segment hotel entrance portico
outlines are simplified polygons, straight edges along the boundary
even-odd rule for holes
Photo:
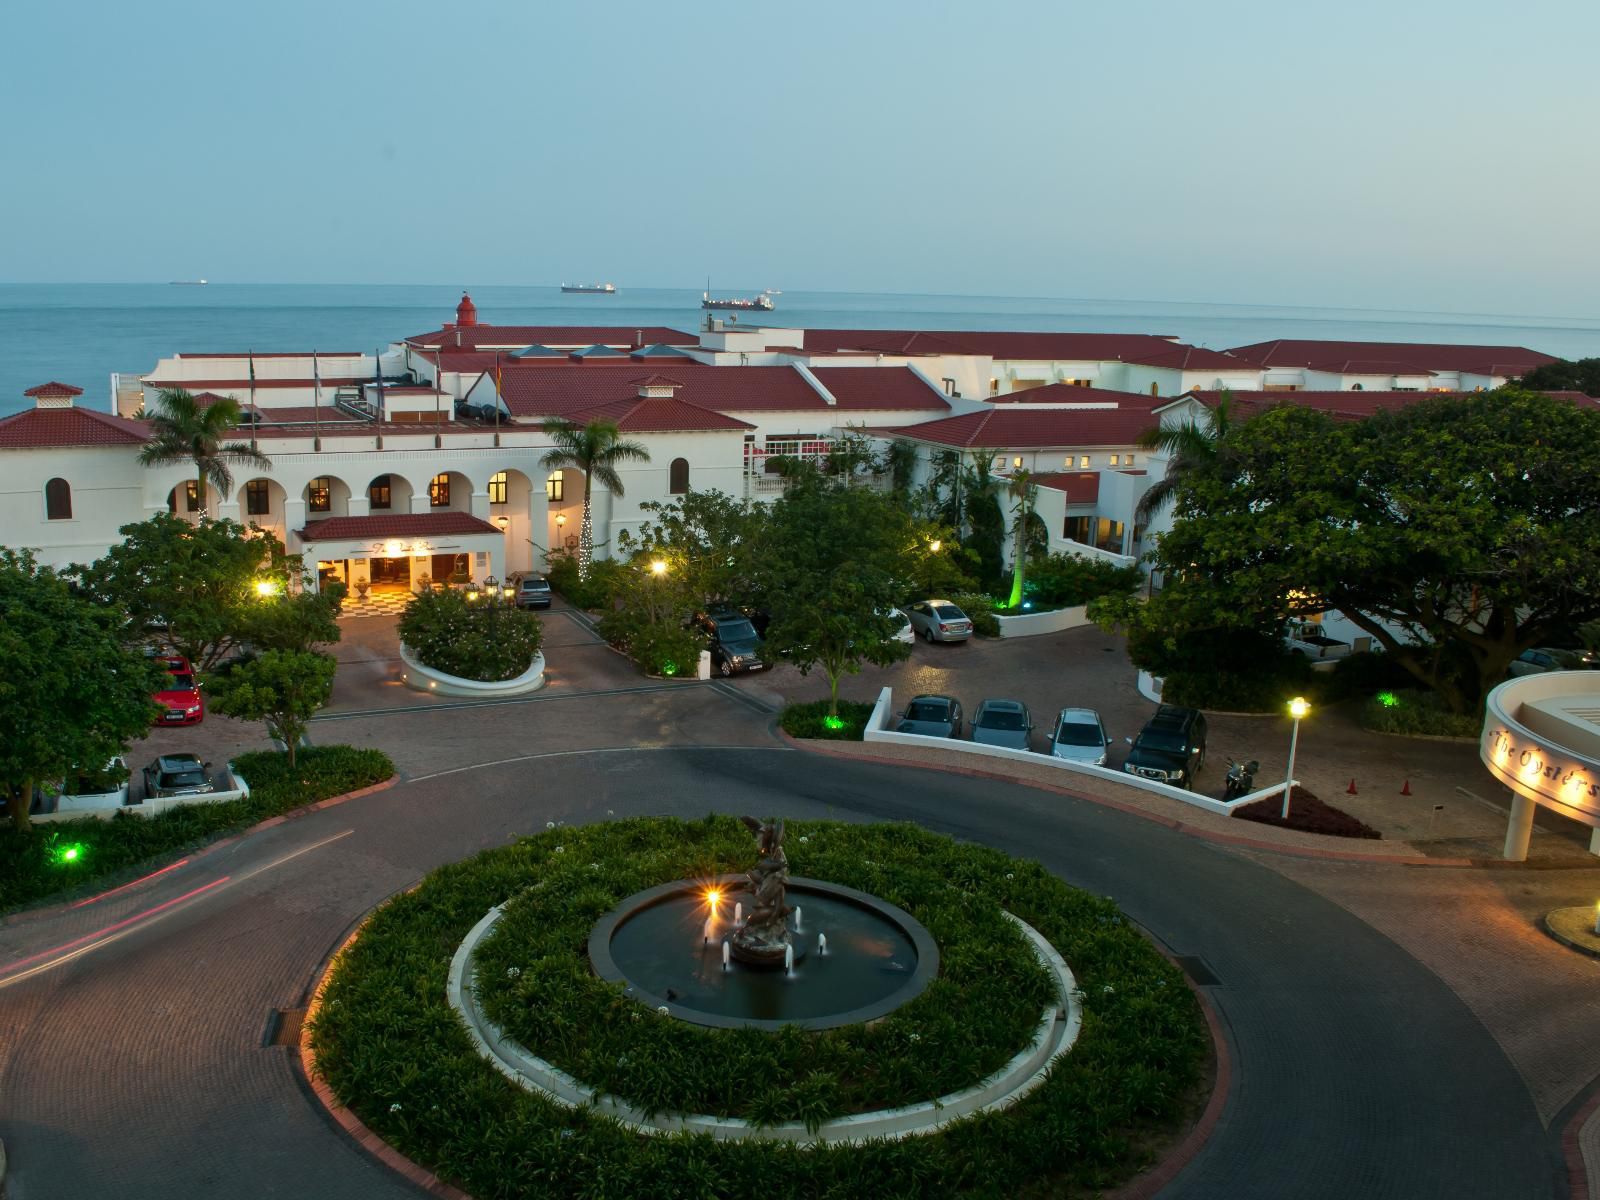
[[[380,611],[401,607],[406,598],[425,583],[476,582],[505,576],[505,535],[492,524],[464,512],[440,512],[328,518],[295,532],[303,546],[302,559],[307,572],[320,589],[330,579],[346,583],[349,603],[358,603],[364,591],[371,603],[362,605]]]
[[[1600,671],[1557,671],[1513,678],[1495,688],[1488,696],[1479,757],[1492,775],[1512,792],[1513,801],[1504,851],[1504,858],[1517,862],[1527,858],[1535,805],[1556,812],[1592,828],[1590,851],[1600,855]]]

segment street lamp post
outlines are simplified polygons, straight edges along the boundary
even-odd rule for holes
[[[1297,697],[1289,702],[1289,712],[1293,720],[1291,740],[1280,818],[1287,821],[1289,813],[1300,720],[1310,712],[1310,705],[1303,697]]]

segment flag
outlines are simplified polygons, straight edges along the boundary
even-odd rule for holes
[[[314,349],[312,356],[313,360],[314,394],[314,450],[320,450],[320,375],[317,353]]]
[[[381,421],[383,417],[384,405],[384,389],[381,362],[382,347],[375,352],[375,379],[377,394],[377,410],[376,419]]]
[[[256,426],[256,375],[253,358],[253,349],[249,353],[249,394],[250,412],[247,416],[251,426],[251,447],[254,452],[256,448],[257,437]]]

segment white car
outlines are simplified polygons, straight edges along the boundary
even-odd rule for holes
[[[909,617],[902,611],[898,609],[886,609],[879,612],[886,619],[897,622],[894,631],[887,640],[900,642],[909,645],[915,644],[915,634]]]
[[[1054,757],[1087,765],[1106,766],[1108,738],[1099,714],[1094,710],[1086,708],[1063,708],[1059,713],[1050,737],[1050,754]]]

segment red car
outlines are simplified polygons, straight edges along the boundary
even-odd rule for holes
[[[153,699],[162,710],[156,721],[157,725],[190,725],[202,722],[204,717],[204,702],[189,661],[181,656],[165,656],[158,659],[171,675],[168,685],[154,695]]]

